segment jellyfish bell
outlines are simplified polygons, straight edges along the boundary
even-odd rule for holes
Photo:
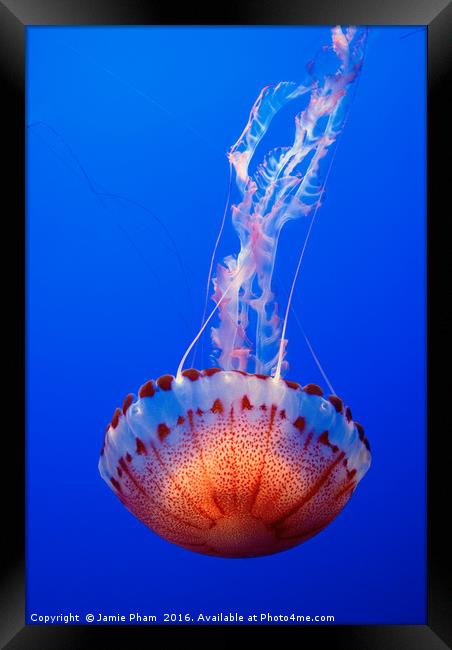
[[[283,82],[263,89],[252,108],[247,125],[228,156],[241,200],[232,209],[232,221],[240,243],[239,254],[226,256],[211,279],[213,263],[225,216],[213,252],[207,284],[213,283],[215,306],[184,354],[175,376],[166,374],[141,386],[137,399],[130,393],[106,429],[99,467],[102,476],[124,505],[144,524],[170,542],[204,554],[232,558],[267,555],[295,547],[324,529],[343,509],[370,465],[370,447],[361,425],[352,419],[351,410],[335,393],[326,398],[317,384],[300,385],[282,378],[288,367],[286,331],[290,304],[306,246],[321,201],[332,160],[331,151],[346,121],[350,99],[350,90],[361,69],[366,30],[336,27],[332,31],[332,43],[308,67],[308,76],[304,83]],[[289,219],[310,219],[289,295],[284,318],[280,318],[272,284],[278,242],[282,227]],[[295,135],[293,145],[272,150],[251,175],[249,165],[277,110],[300,95],[308,96],[306,108],[295,117]],[[219,322],[210,331],[219,367],[183,370],[188,356],[215,315]]]
[[[137,400],[128,395],[122,409],[117,410],[107,430],[99,464],[101,475],[128,509],[145,524],[168,541],[203,554],[234,558],[267,555],[288,549],[305,541],[326,527],[345,506],[370,464],[369,444],[359,423],[353,421],[351,412],[337,396],[323,397],[321,389],[313,384],[302,387],[285,379],[275,380],[267,376],[211,368],[200,372],[194,369],[184,371],[179,381],[169,374],[140,387]]]

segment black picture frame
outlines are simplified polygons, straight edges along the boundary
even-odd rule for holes
[[[106,647],[107,634],[122,644],[134,645],[144,635],[151,641],[163,626],[136,627],[124,626],[24,626],[25,576],[25,442],[25,310],[23,297],[25,292],[25,35],[26,26],[37,25],[242,24],[281,24],[320,25],[347,24],[428,26],[428,34],[428,311],[428,625],[330,626],[278,626],[277,634],[289,632],[301,643],[329,643],[338,648],[381,648],[434,650],[452,646],[452,617],[451,540],[448,523],[450,508],[448,501],[451,449],[447,400],[443,396],[445,385],[437,385],[440,365],[448,367],[445,357],[447,347],[445,308],[450,290],[448,285],[449,253],[443,232],[448,218],[449,165],[442,163],[442,153],[450,151],[449,104],[446,99],[452,68],[452,4],[446,0],[383,0],[377,3],[354,0],[297,0],[260,1],[230,0],[207,7],[190,3],[176,8],[170,2],[135,0],[0,0],[0,74],[2,85],[4,160],[6,168],[3,196],[3,261],[7,262],[3,275],[3,323],[8,330],[4,336],[4,371],[8,383],[3,396],[3,432],[2,493],[4,560],[0,586],[0,645],[11,650],[22,648],[81,648],[93,641],[97,647]],[[163,631],[182,641],[197,627],[171,626]],[[245,642],[257,633],[254,626],[240,626],[241,639]],[[226,640],[238,629],[233,626],[221,626],[221,636]],[[206,640],[219,631],[216,626],[200,629]]]

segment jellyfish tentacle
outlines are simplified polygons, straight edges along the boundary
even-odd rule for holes
[[[243,193],[249,180],[248,171],[249,164],[258,145],[266,133],[274,117],[280,109],[290,101],[310,91],[312,83],[306,85],[293,82],[280,82],[275,86],[268,85],[262,89],[251,110],[248,122],[238,140],[230,150],[229,157],[236,171],[236,184]]]
[[[332,161],[329,153],[342,131],[350,102],[350,88],[359,74],[364,54],[364,46],[367,30],[335,27],[332,31],[332,45],[321,52],[308,69],[308,78],[304,83],[284,82],[263,88],[252,109],[248,122],[239,138],[228,154],[236,175],[236,183],[241,195],[241,203],[232,206],[232,222],[239,239],[240,250],[236,258],[228,257],[218,268],[214,284],[213,300],[217,302],[234,281],[240,269],[245,269],[241,283],[236,283],[219,310],[220,323],[211,330],[213,342],[219,351],[219,363],[223,369],[235,369],[238,355],[242,361],[254,361],[254,372],[281,375],[287,322],[279,318],[272,283],[280,231],[287,221],[305,216],[312,216],[302,253],[302,259],[317,211],[320,206]],[[254,173],[250,173],[249,167],[259,144],[268,130],[275,115],[283,106],[301,95],[307,95],[307,106],[295,117],[295,133],[292,146],[274,149],[267,154]],[[247,328],[250,322],[250,310],[254,313],[255,329],[253,340],[248,339]],[[299,258],[296,275],[301,265]]]
[[[229,176],[227,197],[220,226],[211,256],[206,286],[205,298],[200,327],[202,327],[205,320],[207,310],[209,295],[211,281],[213,272],[213,268],[218,247],[222,237],[226,220],[227,212],[230,202],[232,182],[232,165],[229,161]],[[197,346],[199,342],[199,338],[195,345],[192,360],[192,365],[194,368],[196,358]]]
[[[287,341],[285,337],[289,312],[293,296],[296,283],[303,259],[304,255],[309,239],[317,212],[317,208],[310,222],[308,232],[305,239],[302,250],[300,254],[294,276],[292,282],[287,303],[286,311],[284,319],[280,341],[278,357],[274,378],[277,380],[281,377],[281,370],[285,348]]]

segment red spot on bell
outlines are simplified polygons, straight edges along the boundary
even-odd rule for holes
[[[121,492],[121,487],[119,483],[116,479],[112,477],[111,479],[110,477],[110,481],[117,491]]]
[[[365,434],[364,429],[360,423],[355,421],[354,423],[358,431],[358,434],[361,441],[363,441],[365,437]]]
[[[328,401],[332,404],[337,412],[340,413],[343,411],[343,401],[338,397],[334,395],[328,397]]]
[[[212,408],[211,409],[212,413],[222,413],[224,412],[224,408],[222,403],[220,399],[216,399],[213,404]]]
[[[318,385],[314,384],[308,384],[302,388],[308,394],[312,395],[323,396],[323,392],[321,388]]]
[[[167,436],[170,432],[170,428],[164,423],[160,423],[157,428],[157,434],[159,438],[160,441],[163,441]]]
[[[201,375],[201,373],[197,370],[193,368],[183,370],[182,374],[185,378],[186,377],[192,381],[196,381]]]
[[[304,417],[300,416],[294,421],[293,425],[296,428],[301,432],[303,432],[305,428],[306,424],[306,421]]]
[[[328,431],[326,430],[319,436],[318,441],[318,442],[331,448],[335,454],[338,450],[338,448],[336,445],[332,445],[329,440],[328,437]]]
[[[209,368],[204,370],[203,373],[205,376],[209,377],[219,372],[221,372],[221,370],[222,369],[214,367],[216,368]]]
[[[120,409],[118,408],[117,408],[114,413],[111,423],[112,428],[114,429],[117,427],[121,413]]]
[[[136,441],[136,453],[139,455],[147,455],[146,447],[140,438],[137,438]]]
[[[171,389],[171,385],[173,380],[174,380],[174,376],[170,375],[163,375],[157,379],[157,384],[159,388],[165,391],[167,391]]]
[[[148,397],[152,397],[155,393],[155,387],[153,381],[150,380],[141,386],[138,393],[140,398]]]
[[[242,403],[241,404],[242,410],[250,410],[253,408],[251,403],[247,395],[244,395],[242,399]]]
[[[124,400],[123,404],[122,409],[123,414],[126,415],[126,413],[133,401],[133,394],[128,394]]]

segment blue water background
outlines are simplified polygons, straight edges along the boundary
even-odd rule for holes
[[[362,422],[372,445],[373,464],[346,509],[323,533],[287,553],[249,560],[226,560],[198,555],[163,541],[124,508],[100,477],[97,466],[105,425],[128,392],[135,392],[144,381],[175,370],[201,319],[208,266],[227,194],[228,166],[225,153],[241,133],[253,103],[264,84],[303,79],[305,64],[329,37],[329,28],[31,28],[27,29],[27,327],[27,613],[99,612],[186,613],[229,611],[335,615],[337,623],[426,623],[425,502],[425,132],[426,34],[422,27],[371,28],[366,61],[296,288],[295,311],[338,394],[352,407],[354,417]],[[290,379],[324,384],[292,315],[288,328]],[[280,283],[286,292],[302,241],[303,223],[290,223],[281,242]],[[290,110],[275,123],[271,142],[286,144],[294,126]],[[237,238],[227,229],[221,251],[236,252]],[[208,335],[198,353],[197,366],[209,366]]]

